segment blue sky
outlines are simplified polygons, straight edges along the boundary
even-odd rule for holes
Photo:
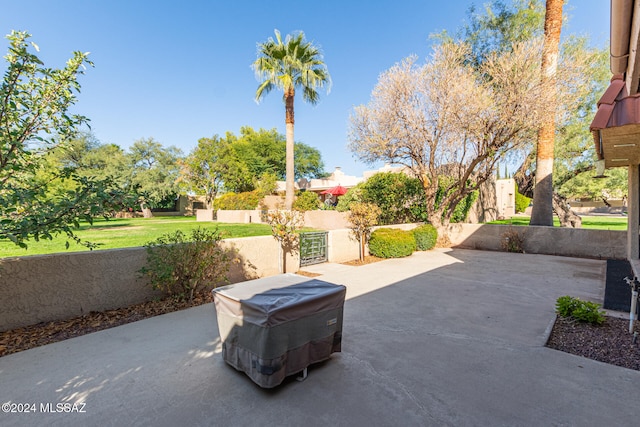
[[[0,31],[4,36],[13,29],[29,31],[40,48],[39,56],[49,67],[61,67],[74,50],[91,51],[90,58],[95,64],[81,79],[82,90],[74,111],[90,118],[93,132],[102,143],[114,143],[126,148],[138,139],[152,137],[166,146],[175,145],[186,154],[195,147],[199,138],[223,135],[228,131],[238,134],[241,126],[275,129],[284,134],[284,109],[281,93],[272,92],[259,105],[253,100],[258,83],[250,66],[256,57],[256,44],[272,36],[276,27],[283,35],[298,30],[304,31],[308,39],[321,46],[333,83],[330,94],[322,93],[320,103],[315,106],[306,105],[299,96],[296,100],[295,139],[320,149],[328,172],[339,166],[349,175],[359,175],[371,167],[356,161],[347,148],[347,131],[349,116],[354,106],[367,103],[380,73],[413,53],[423,59],[431,53],[430,34],[446,30],[453,32],[463,24],[470,5],[482,6],[486,1],[451,0],[444,2],[422,0],[367,1],[329,0],[317,2],[258,0],[195,1],[99,0],[44,0],[14,1],[0,0]],[[609,29],[609,0],[570,0],[564,12],[571,18],[564,33],[589,34],[593,45],[608,47]],[[0,48],[5,55],[7,44],[4,39]]]

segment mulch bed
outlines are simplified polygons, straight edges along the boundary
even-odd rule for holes
[[[381,258],[374,256],[370,255],[365,257],[363,261],[361,261],[358,259],[341,263],[341,264],[345,265],[354,266],[360,266],[377,262],[385,260],[385,258]]]
[[[607,316],[604,324],[599,326],[577,322],[571,319],[558,317],[556,321],[547,344],[548,347],[587,358],[635,370],[640,370],[640,338],[633,344],[633,335],[628,332],[629,320]]]
[[[177,300],[171,297],[160,300],[151,301],[126,307],[102,312],[94,312],[67,320],[45,322],[30,326],[0,332],[0,357],[21,351],[114,327],[159,315],[212,302],[213,298],[210,292],[204,292],[194,296],[192,303]]]

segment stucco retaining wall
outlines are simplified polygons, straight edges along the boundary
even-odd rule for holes
[[[325,211],[319,210],[312,211],[306,211],[304,217],[304,226],[324,230],[332,230],[341,229],[349,227],[348,214],[347,212],[341,212],[330,210]]]
[[[502,242],[507,231],[512,230],[524,234],[524,249],[526,253],[544,254],[603,259],[626,259],[626,252],[627,232],[616,230],[597,230],[577,228],[543,227],[537,226],[521,227],[505,225],[483,224],[450,224],[449,229],[449,236],[452,246],[456,247],[487,250],[502,250]]]
[[[136,273],[144,264],[147,255],[144,248],[120,249],[8,258],[0,259],[0,331],[47,321],[65,319],[95,311],[107,310],[137,303],[159,296],[159,292],[153,291]],[[537,227],[511,227],[525,234],[524,252],[594,258],[626,258],[626,231],[616,231]],[[223,246],[237,251],[237,258],[228,275],[231,283],[278,274],[279,247],[277,242],[271,235],[247,238],[227,239],[222,242]],[[510,225],[452,224],[449,228],[452,246],[457,247],[487,250],[501,250],[501,242]],[[343,262],[358,259],[358,243],[350,237],[350,230],[345,228],[328,232],[329,262]],[[287,272],[298,271],[299,259],[297,254],[287,256]],[[390,227],[406,229],[415,228],[414,223]]]
[[[162,295],[139,278],[137,272],[146,262],[146,248],[132,248],[18,257],[0,259],[0,331],[48,321],[66,319],[96,311],[108,310],[143,302]],[[223,247],[237,250],[237,261],[233,263],[228,275],[230,282],[234,283],[253,278],[279,274],[279,251],[277,242],[271,235],[247,238],[229,239],[222,241]],[[298,271],[299,256],[288,255],[287,260],[287,272]]]

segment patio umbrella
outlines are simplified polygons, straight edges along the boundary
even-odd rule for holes
[[[334,196],[338,196],[343,195],[348,191],[348,189],[340,185],[333,187],[323,191],[319,194],[329,194]]]

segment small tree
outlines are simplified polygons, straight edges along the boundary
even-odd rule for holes
[[[383,161],[406,166],[421,183],[425,199],[426,219],[439,230],[449,224],[458,204],[494,175],[495,166],[506,154],[527,144],[537,128],[539,115],[545,106],[545,93],[539,79],[539,45],[531,44],[514,45],[512,51],[499,55],[491,55],[476,69],[469,64],[470,48],[462,43],[447,42],[437,47],[431,59],[425,65],[418,65],[415,57],[411,57],[396,65],[381,75],[368,105],[357,107],[351,118],[349,134],[351,151],[361,160],[370,163]],[[442,192],[440,182],[443,176],[449,180]]]
[[[280,243],[279,270],[282,273],[286,273],[286,256],[290,253],[295,253],[299,251],[299,240],[297,231],[303,227],[304,223],[303,213],[298,211],[276,209],[265,214],[263,219],[271,226],[273,237]]]
[[[372,227],[376,225],[382,212],[378,206],[368,203],[357,202],[350,205],[349,220],[352,225],[351,230],[353,236],[359,243],[359,253],[360,261],[364,262],[365,247],[371,234]]]
[[[198,228],[191,231],[191,235],[187,236],[180,230],[164,235],[153,241],[146,244],[147,254],[147,263],[139,272],[143,277],[147,277],[152,287],[166,292],[171,295],[175,295],[178,299],[192,301],[195,293],[207,286],[216,286],[227,281],[227,275],[233,258],[231,252],[220,247],[221,235],[217,228],[212,230]]]

